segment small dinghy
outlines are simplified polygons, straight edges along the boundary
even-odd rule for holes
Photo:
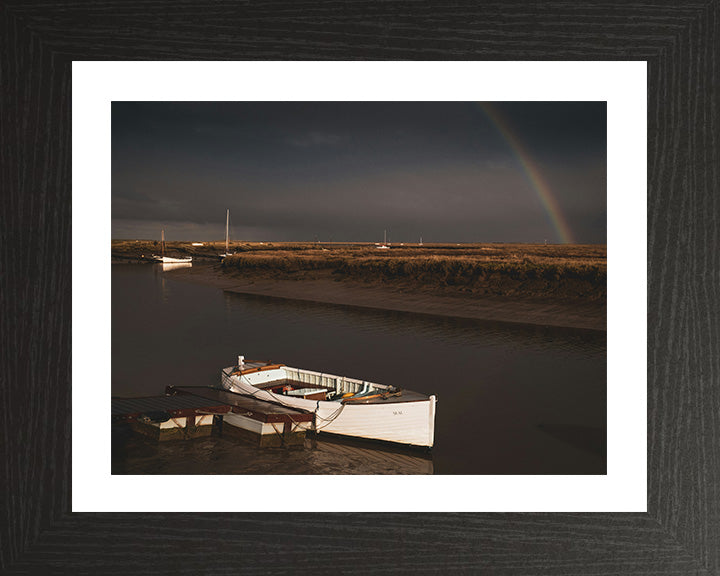
[[[347,377],[321,373],[268,362],[245,361],[243,356],[239,356],[237,365],[223,369],[221,377],[222,387],[230,391],[251,396],[257,399],[275,403],[313,413],[315,417],[313,429],[318,432],[370,439],[430,448],[434,441],[434,427],[436,396],[419,393],[390,386]]]

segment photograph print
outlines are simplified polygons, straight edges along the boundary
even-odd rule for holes
[[[118,101],[112,102],[112,474],[268,474],[605,475],[607,470],[607,174],[607,109],[605,101],[503,102],[158,102]]]

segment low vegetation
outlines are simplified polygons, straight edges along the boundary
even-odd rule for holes
[[[231,243],[231,251],[236,253],[223,261],[222,270],[226,273],[241,273],[246,276],[294,279],[309,279],[329,276],[337,280],[388,283],[402,289],[449,293],[466,293],[489,296],[605,301],[607,262],[605,245],[458,244],[395,245],[389,250],[379,250],[371,244],[295,243]],[[113,241],[112,250],[114,260],[143,261],[160,250],[159,241]],[[224,251],[224,242],[209,242],[197,247],[188,242],[168,242],[166,246],[166,255],[192,255],[196,261],[205,259],[219,262],[218,254]]]

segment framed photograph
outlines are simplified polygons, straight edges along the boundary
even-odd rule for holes
[[[133,15],[102,6],[94,10],[60,4],[45,9],[14,5],[2,11],[3,77],[15,80],[1,92],[5,257],[2,294],[4,440],[1,444],[4,519],[0,527],[0,570],[7,573],[235,571],[279,573],[303,567],[344,573],[461,571],[519,574],[717,573],[720,563],[717,541],[719,504],[712,491],[717,479],[717,367],[714,238],[717,225],[713,194],[720,180],[711,159],[717,157],[717,72],[710,54],[718,28],[718,3],[666,8],[656,6],[555,8],[539,14],[536,7],[473,8],[472,18],[457,6],[426,13],[417,5],[406,15],[378,6],[363,14],[318,6],[303,30],[292,35],[298,10],[277,13],[261,7],[177,8],[172,17],[186,31],[180,43],[160,6],[137,6]],[[110,474],[108,396],[111,365],[109,314],[110,182],[96,174],[110,174],[111,102],[184,100],[216,80],[248,101],[376,101],[379,84],[388,90],[384,101],[473,101],[483,80],[486,102],[545,100],[608,102],[608,473],[597,476],[453,476],[445,483],[432,476],[186,476]],[[132,60],[281,60],[300,59],[420,60],[416,62],[234,62],[136,62]],[[423,29],[427,41],[403,39],[408,26]],[[565,78],[565,97],[546,97]],[[152,96],[138,97],[137,85],[159,90]],[[218,91],[192,100],[229,99]],[[624,161],[628,170],[614,173],[610,167]]]

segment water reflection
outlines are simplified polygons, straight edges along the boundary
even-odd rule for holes
[[[364,446],[358,442],[335,441],[325,436],[307,438],[304,446],[289,448],[261,448],[239,440],[231,440],[220,437],[209,437],[186,441],[182,440],[154,443],[130,433],[129,429],[118,427],[113,429],[112,474],[294,474],[357,474],[428,475],[433,474],[433,462],[430,454],[413,452],[400,449],[386,448],[378,444]]]
[[[166,280],[164,273],[184,268],[192,268],[192,262],[184,263],[170,263],[162,262],[153,265],[156,278],[159,280],[161,292],[162,302],[167,303],[170,297],[169,284]]]
[[[364,307],[333,304],[224,291],[225,310],[229,313],[242,315],[247,308],[262,312],[269,322],[281,322],[286,325],[289,320],[310,317],[321,323],[333,324],[339,321],[350,325],[359,333],[374,334],[379,333],[398,336],[420,332],[425,336],[462,343],[466,343],[468,338],[480,338],[483,343],[490,345],[499,344],[503,345],[518,344],[561,349],[572,349],[595,352],[604,355],[606,348],[606,332],[602,331],[504,322],[432,315]]]
[[[185,268],[192,268],[192,262],[186,263],[167,263],[163,262],[161,265],[163,272]]]

